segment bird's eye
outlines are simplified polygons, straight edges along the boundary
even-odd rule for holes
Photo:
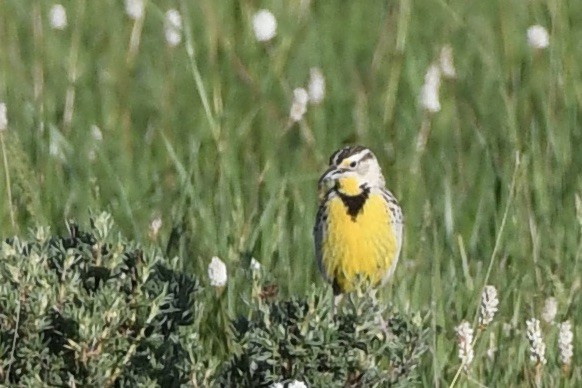
[[[351,169],[352,168],[355,168],[357,164],[356,161],[352,161],[350,164]]]

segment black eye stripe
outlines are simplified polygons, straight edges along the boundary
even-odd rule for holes
[[[363,161],[374,158],[373,154],[370,151],[363,155],[363,156],[360,160],[360,162]]]

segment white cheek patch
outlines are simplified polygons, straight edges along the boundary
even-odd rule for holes
[[[358,173],[362,174],[363,175],[367,174],[370,168],[369,164],[365,162],[361,163],[360,163],[357,168]]]

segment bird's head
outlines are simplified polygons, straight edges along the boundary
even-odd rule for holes
[[[385,181],[380,166],[375,156],[370,149],[362,146],[348,146],[337,151],[332,154],[329,161],[329,167],[321,176],[318,183],[320,196],[325,193],[330,189],[334,187],[341,193],[352,196],[360,194],[365,187],[384,187]]]

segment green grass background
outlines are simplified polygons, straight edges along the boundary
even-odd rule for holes
[[[253,256],[268,270],[283,295],[304,293],[312,283],[324,286],[314,263],[311,230],[317,206],[316,181],[331,152],[349,142],[370,146],[381,161],[389,187],[400,200],[406,217],[405,242],[399,267],[384,296],[402,310],[427,309],[434,332],[430,354],[422,371],[424,385],[450,384],[458,368],[454,328],[462,319],[473,320],[484,283],[498,287],[501,303],[495,325],[478,341],[474,378],[489,387],[524,383],[530,373],[524,320],[540,314],[546,296],[558,299],[558,321],[570,319],[575,328],[575,343],[580,344],[581,231],[582,207],[576,211],[575,197],[582,194],[582,135],[580,109],[582,101],[582,2],[541,0],[445,1],[213,1],[149,1],[143,23],[129,20],[122,1],[63,1],[70,23],[64,31],[51,30],[47,15],[52,1],[0,1],[0,101],[7,103],[9,126],[3,137],[7,159],[0,181],[0,225],[2,237],[17,234],[43,223],[62,231],[66,218],[87,219],[89,209],[109,210],[125,235],[147,242],[150,222],[159,215],[164,223],[155,243],[165,247],[172,231],[179,237],[171,252],[183,256],[184,266],[206,280],[206,267],[215,254],[227,263],[231,277],[228,309],[232,314],[239,303],[238,292],[249,284],[241,274]],[[440,113],[428,116],[417,104],[426,70],[445,43],[452,45],[458,78],[442,81]],[[302,123],[289,125],[293,88],[306,85],[312,66],[320,67],[327,81],[326,98],[321,106],[310,106]],[[557,359],[557,327],[543,324],[548,348],[544,379],[547,384],[574,384],[582,379],[580,346],[575,347],[574,367],[569,377],[561,377]],[[255,42],[251,17],[262,6],[272,10],[278,21],[278,37],[266,44]],[[177,48],[166,47],[163,30],[164,14],[170,7],[179,9],[184,19],[184,38]],[[538,52],[527,46],[526,29],[532,24],[543,24],[550,33],[550,47]],[[497,336],[497,357],[490,362],[485,357],[490,331]],[[416,148],[423,127],[428,135],[425,150]],[[102,142],[90,135],[93,124],[101,128]],[[502,331],[502,322],[514,325],[508,337]],[[12,200],[10,205],[5,172],[9,172]]]

